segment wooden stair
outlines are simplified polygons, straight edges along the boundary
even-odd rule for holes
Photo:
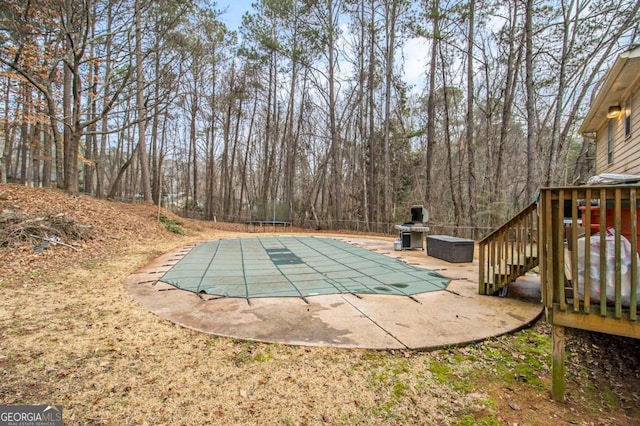
[[[503,225],[491,233],[479,242],[479,293],[485,295],[504,294],[509,284],[514,281],[520,276],[531,270],[539,265],[537,243],[539,239],[538,233],[536,203],[532,203]]]

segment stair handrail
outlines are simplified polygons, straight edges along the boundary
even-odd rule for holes
[[[531,213],[531,211],[537,209],[537,201],[534,201],[529,205],[525,207],[519,212],[514,216],[506,222],[492,231],[482,239],[479,242],[479,244],[483,244],[487,240],[488,240],[495,235],[504,229],[510,226],[514,223],[517,223],[521,218],[526,216]]]
[[[537,241],[539,230],[537,226],[537,202],[532,202],[513,217],[479,241],[479,294],[491,294],[501,290],[520,275],[538,265],[537,256],[532,260],[533,254],[532,242]],[[529,216],[531,220],[530,227],[531,241],[528,237],[521,240],[519,233],[515,245],[508,240],[507,233],[512,229],[517,228],[522,230],[526,229],[517,225],[523,224]],[[518,266],[506,264],[510,261],[513,262],[517,256]],[[526,245],[521,246],[522,242]]]

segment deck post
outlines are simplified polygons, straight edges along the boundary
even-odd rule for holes
[[[552,396],[555,401],[563,402],[565,398],[565,329],[563,326],[553,325],[552,328]]]

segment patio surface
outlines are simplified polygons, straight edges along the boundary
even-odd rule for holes
[[[132,297],[147,309],[168,320],[186,327],[216,335],[258,341],[299,345],[378,349],[428,349],[477,341],[519,329],[533,322],[542,312],[537,277],[527,276],[512,284],[510,293],[513,297],[502,298],[477,295],[477,263],[451,263],[428,256],[421,250],[393,251],[393,240],[381,239],[303,237],[289,235],[264,238],[245,238],[233,240],[221,240],[179,248],[156,259],[128,278],[124,284]],[[252,294],[247,285],[250,281],[256,289]],[[209,283],[229,283],[225,288]]]

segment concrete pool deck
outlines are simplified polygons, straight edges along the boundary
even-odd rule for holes
[[[303,298],[291,297],[262,297],[249,299],[217,297],[209,294],[200,295],[179,289],[158,280],[191,250],[192,246],[182,247],[159,257],[127,278],[125,286],[131,296],[145,308],[168,320],[189,328],[214,335],[265,342],[298,345],[377,349],[432,349],[444,346],[470,343],[523,328],[537,319],[544,309],[539,300],[537,277],[526,277],[513,284],[510,293],[517,297],[502,298],[478,295],[477,260],[472,263],[451,263],[428,256],[421,250],[393,251],[393,240],[342,237],[338,239],[362,248],[402,260],[408,264],[431,269],[452,280],[446,290],[415,294],[411,297],[385,294],[327,294]]]

